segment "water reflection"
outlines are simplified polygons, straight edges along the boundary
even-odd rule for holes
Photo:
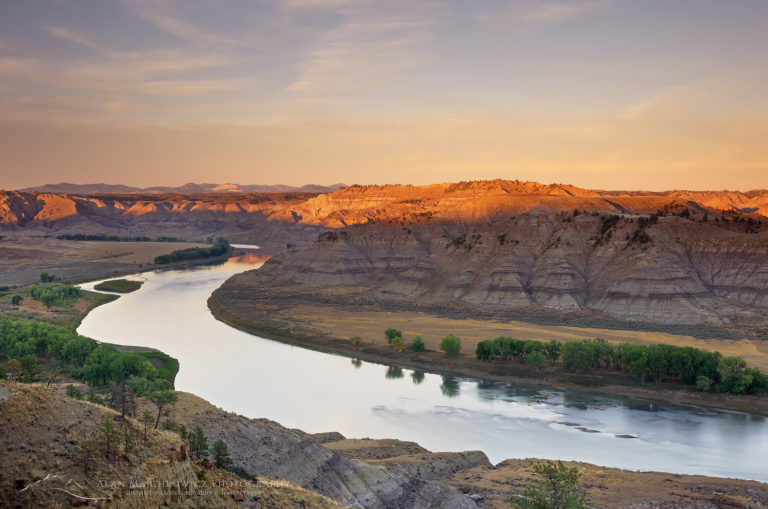
[[[425,373],[421,371],[413,371],[411,375],[414,384],[418,385],[422,383],[424,381],[425,377]]]
[[[389,366],[386,370],[385,377],[388,379],[399,379],[404,377],[403,371],[400,367]]]
[[[442,376],[442,384],[440,385],[440,389],[443,395],[450,398],[458,397],[460,394],[460,385],[458,380],[452,377],[448,376]]]
[[[358,369],[362,366],[363,362],[359,359],[355,358],[352,358],[351,361],[351,365]]]

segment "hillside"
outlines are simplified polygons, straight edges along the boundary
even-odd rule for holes
[[[250,287],[273,288],[283,293],[293,287],[297,293],[327,288],[330,293],[355,294],[359,299],[464,310],[471,316],[520,310],[515,314],[577,313],[577,318],[745,329],[765,327],[768,304],[768,229],[756,225],[756,233],[748,233],[729,223],[702,220],[703,216],[652,216],[634,213],[607,216],[596,213],[529,214],[487,220],[483,222],[424,223],[401,225],[361,225],[321,234],[317,241],[299,249],[290,249],[270,259],[260,270],[237,275],[225,284],[219,296],[226,300],[229,293]]]
[[[170,506],[197,508],[221,507],[292,508],[302,503],[303,507],[322,508],[341,507],[332,500],[284,481],[266,479],[253,483],[189,457],[187,447],[177,434],[166,431],[149,431],[144,441],[142,425],[132,419],[121,421],[119,414],[105,407],[67,397],[60,391],[43,387],[0,381],[0,443],[3,453],[0,457],[0,506],[12,508],[59,508],[83,505],[125,509]],[[100,429],[105,420],[117,427],[120,437],[107,458]],[[121,444],[124,431],[131,436],[133,449],[127,453]],[[86,464],[84,451],[90,441],[95,448]]]

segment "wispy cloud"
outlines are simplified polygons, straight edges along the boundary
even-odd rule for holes
[[[514,1],[511,5],[500,8],[482,11],[477,17],[478,23],[485,28],[497,30],[533,30],[549,26],[561,24],[587,14],[605,5],[607,0],[542,1],[532,0]]]
[[[343,16],[343,22],[323,34],[305,53],[296,79],[287,87],[288,91],[317,93],[346,91],[383,84],[397,77],[398,73],[429,61],[432,37],[430,30],[440,13],[435,4],[425,3],[393,2],[384,7],[380,4],[367,4],[362,1],[348,3],[337,11]]]
[[[164,31],[174,36],[200,43],[232,45],[239,45],[240,43],[237,39],[229,35],[213,31],[182,19],[176,13],[184,12],[184,3],[177,3],[167,0],[123,0],[123,3],[144,19]]]
[[[63,40],[71,42],[96,50],[102,51],[104,48],[98,44],[92,41],[88,38],[68,28],[60,26],[44,25],[43,28],[46,32],[55,37]]]

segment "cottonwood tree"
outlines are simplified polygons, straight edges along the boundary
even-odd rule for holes
[[[440,350],[444,351],[447,357],[453,356],[459,353],[461,349],[461,339],[453,335],[448,335],[442,339],[440,346]]]

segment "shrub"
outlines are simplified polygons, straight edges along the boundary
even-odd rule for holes
[[[390,328],[385,331],[385,334],[388,344],[392,344],[392,340],[396,337],[401,337],[403,336],[402,332],[398,330],[393,328]]]
[[[357,346],[361,344],[362,342],[362,340],[360,336],[356,336],[349,339],[352,345]]]
[[[445,352],[446,356],[453,356],[459,353],[461,349],[461,339],[453,335],[448,335],[442,339],[440,346],[440,350]]]
[[[392,339],[391,344],[393,348],[396,352],[402,352],[404,348],[405,344],[405,339],[401,336],[397,336],[393,338]]]
[[[534,466],[535,472],[541,477],[536,486],[528,488],[523,492],[523,499],[517,500],[513,498],[513,503],[519,508],[542,509],[586,509],[590,508],[590,503],[579,484],[581,474],[576,467],[566,467],[559,459],[556,463],[548,461],[544,463],[539,463]]]
[[[68,384],[66,388],[66,395],[75,399],[82,400],[84,396],[82,392],[72,384]]]
[[[424,352],[425,350],[425,343],[421,337],[419,336],[415,336],[412,341],[410,347],[411,350],[415,352]]]

